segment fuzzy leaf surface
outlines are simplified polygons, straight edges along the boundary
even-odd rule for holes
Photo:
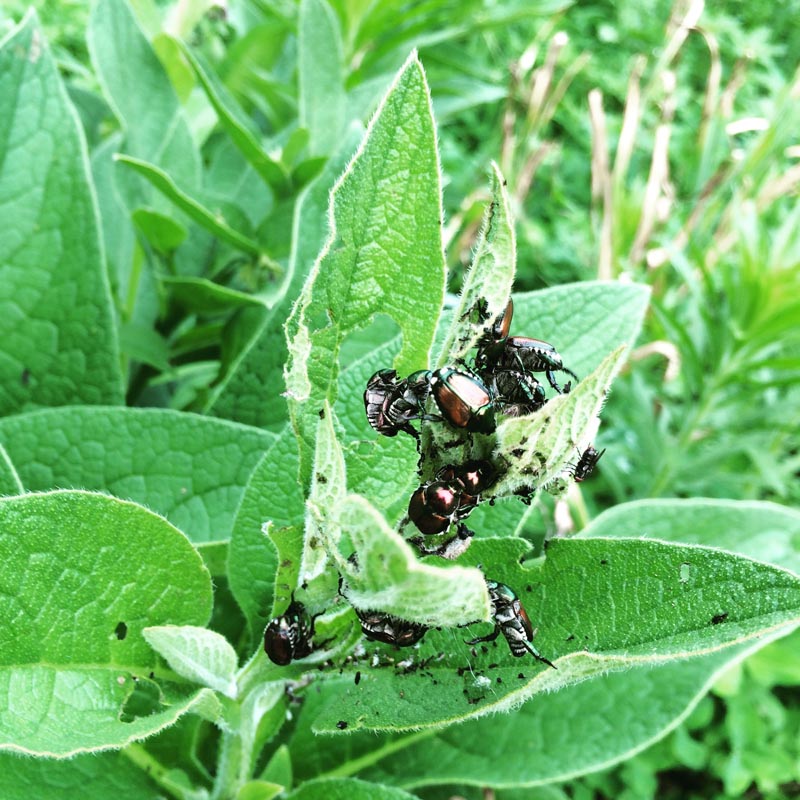
[[[137,505],[107,496],[78,491],[62,491],[0,500],[0,557],[6,566],[2,587],[0,692],[7,700],[0,714],[0,747],[20,752],[64,757],[82,752],[118,747],[164,728],[195,705],[207,706],[209,693],[161,682],[165,671],[141,633],[145,626],[175,624],[205,625],[210,615],[212,599],[211,581],[199,555],[181,533],[162,518]],[[128,703],[145,695],[154,699],[145,709]]]
[[[0,43],[0,195],[2,218],[0,237],[0,414],[4,415],[31,408],[76,403],[122,403],[123,395],[118,343],[99,233],[99,221],[82,130],[33,12]]]
[[[477,343],[485,327],[491,327],[492,321],[504,313],[511,293],[516,265],[516,241],[505,181],[496,164],[493,163],[490,189],[492,198],[485,212],[481,231],[474,248],[473,258],[460,295],[460,301],[452,317],[437,364],[439,368],[462,360]],[[476,313],[480,310],[485,319],[482,324]]]
[[[253,467],[275,438],[271,433],[233,423],[164,409],[74,407],[44,410],[0,419],[0,440],[17,466],[22,483],[30,492],[73,487],[109,492],[119,498],[133,500],[164,515],[195,542],[219,541],[229,538],[236,509]]]
[[[143,637],[167,662],[178,674],[190,681],[218,691],[235,699],[236,693],[235,675],[237,667],[237,655],[227,640],[216,632],[196,626],[154,626],[143,629]]]
[[[594,372],[579,382],[570,392],[551,399],[542,409],[531,415],[506,419],[497,428],[498,444],[493,457],[511,466],[510,470],[491,490],[498,495],[509,494],[521,486],[542,487],[559,476],[567,464],[578,456],[593,440],[599,424],[599,414],[612,381],[621,367],[626,354],[625,347],[620,347],[606,358]]]
[[[331,234],[286,326],[290,353],[285,378],[293,424],[300,440],[301,480],[307,485],[311,471],[317,415],[326,400],[333,406],[338,392],[339,352],[346,333],[365,326],[379,310],[395,319],[403,334],[403,344],[394,365],[401,375],[426,366],[444,292],[445,270],[441,234],[441,195],[439,163],[429,93],[420,61],[413,54],[400,71],[373,119],[360,148],[332,192],[330,211]]]
[[[599,515],[577,536],[581,538],[602,537],[629,537],[636,536],[722,548],[754,559],[771,563],[800,574],[800,511],[769,502],[724,500],[708,498],[644,500],[619,505]]]
[[[320,175],[302,191],[296,202],[293,220],[293,247],[282,300],[264,313],[251,338],[216,389],[212,391],[206,411],[210,414],[277,431],[289,419],[286,400],[280,396],[284,388],[283,371],[288,353],[284,328],[286,320],[328,231],[325,211],[328,205],[330,189],[346,165],[363,134],[362,126],[356,125],[348,130],[336,155],[330,159]]]
[[[305,510],[303,494],[297,480],[298,461],[296,440],[287,426],[257,464],[245,489],[234,523],[228,555],[228,573],[231,589],[247,620],[252,638],[259,638],[272,615],[277,593],[283,612],[296,585],[296,580],[276,587],[276,574],[279,564],[296,576],[299,572],[302,554]]]
[[[362,670],[361,683],[336,694],[314,725],[316,731],[337,732],[345,720],[349,730],[363,728],[392,730],[439,725],[513,707],[544,691],[551,691],[597,675],[636,665],[653,665],[710,652],[775,631],[800,620],[800,579],[785,570],[714,549],[631,539],[552,540],[544,560],[531,570],[518,564],[526,545],[520,539],[476,539],[459,563],[481,563],[485,573],[516,591],[539,633],[535,646],[558,666],[554,671],[525,658],[513,659],[502,637],[490,645],[471,651],[460,642],[475,635],[472,630],[429,631],[408,667],[352,665]]]

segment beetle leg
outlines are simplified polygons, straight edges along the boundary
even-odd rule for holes
[[[484,642],[491,642],[496,640],[500,633],[501,629],[499,625],[496,625],[494,631],[486,636],[473,638],[473,639],[465,641],[465,644],[472,645]]]
[[[537,649],[533,645],[533,644],[527,641],[523,641],[522,643],[529,652],[538,660],[546,664],[552,668],[557,669],[555,665],[545,657],[541,655]]]
[[[556,381],[554,371],[551,369],[547,369],[545,373],[548,381],[553,389],[560,394],[564,393]]]

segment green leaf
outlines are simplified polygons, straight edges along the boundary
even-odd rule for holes
[[[338,21],[335,14],[326,0],[300,0],[298,32],[299,114],[299,124],[308,130],[310,135],[309,147],[312,154],[330,154],[337,149],[344,124],[347,98],[344,87],[343,49]]]
[[[441,234],[441,196],[438,157],[429,94],[420,62],[414,53],[405,64],[370,124],[364,142],[331,194],[331,233],[287,324],[289,358],[285,375],[292,419],[300,441],[301,479],[305,485],[310,475],[317,415],[326,401],[333,407],[337,395],[338,357],[343,339],[351,331],[366,325],[378,310],[389,315],[399,324],[404,342],[394,365],[401,374],[426,366],[443,298],[445,273]]]
[[[90,55],[104,94],[125,132],[125,149],[128,154],[168,170],[172,179],[182,186],[197,188],[200,183],[201,160],[177,96],[165,71],[125,0],[94,0],[87,36]]]
[[[169,287],[176,301],[189,310],[203,314],[216,313],[232,308],[248,306],[264,307],[264,301],[257,296],[215,283],[205,278],[189,277],[163,277],[162,282]]]
[[[256,133],[248,119],[213,73],[205,69],[187,46],[181,42],[177,42],[194,72],[209,101],[216,112],[220,123],[238,149],[269,186],[278,194],[287,193],[290,187],[289,176],[285,166],[270,156],[258,141]]]
[[[451,627],[471,622],[490,619],[490,606],[484,578],[479,570],[452,565],[447,567],[419,563],[410,545],[387,525],[383,518],[365,499],[351,494],[341,501],[333,511],[338,525],[351,541],[358,557],[358,568],[341,562],[340,571],[346,576],[348,601],[358,608],[387,612],[395,616],[432,627],[437,626]]]
[[[0,615],[0,637],[4,643],[0,660],[1,693],[8,698],[7,711],[0,719],[0,746],[20,752],[61,756],[118,747],[156,732],[196,706],[208,709],[213,696],[205,690],[191,691],[173,684],[141,633],[147,625],[188,624],[203,625],[211,615],[212,589],[208,572],[186,538],[165,520],[139,506],[103,495],[77,491],[62,491],[0,500],[0,558],[6,566]]]
[[[492,487],[491,492],[498,496],[509,495],[521,487],[543,487],[560,476],[566,465],[593,442],[598,426],[598,417],[610,385],[624,360],[626,348],[622,346],[605,359],[594,372],[582,380],[568,393],[553,398],[539,411],[531,415],[507,418],[497,428],[497,447],[494,454],[495,459],[510,466],[509,471]]]
[[[470,651],[458,641],[469,638],[469,631],[428,632],[412,661],[426,664],[424,669],[397,670],[380,666],[363,673],[360,683],[335,696],[313,726],[319,732],[337,732],[337,722],[346,721],[350,730],[361,728],[398,730],[434,726],[515,707],[541,691],[551,691],[609,671],[709,653],[800,622],[800,580],[786,571],[714,549],[649,541],[621,539],[552,540],[537,571],[519,567],[521,539],[479,539],[460,561],[482,564],[485,574],[508,585],[519,594],[535,628],[541,620],[535,647],[556,663],[557,670],[544,668],[528,659],[513,659],[502,637],[489,647]]]
[[[109,752],[78,756],[67,760],[20,758],[17,754],[0,753],[0,795],[6,800],[29,800],[33,797],[51,797],[60,800],[106,800],[115,796],[124,797],[128,800],[151,800],[158,795],[158,787],[147,773],[136,765],[123,753]]]
[[[215,690],[235,700],[237,692],[235,678],[237,666],[237,655],[226,639],[219,634],[201,627],[169,625],[171,626],[155,626],[144,628],[142,632],[145,639],[167,662],[178,674],[190,681]]]
[[[597,368],[606,356],[622,344],[633,345],[641,329],[651,290],[645,285],[597,281],[588,281],[514,295],[514,313],[511,331],[512,335],[528,336],[552,342],[563,357],[566,365],[582,376]]]
[[[309,782],[287,795],[287,800],[416,800],[413,796],[399,789],[382,786],[355,779],[345,779],[329,778]]]
[[[0,43],[0,206],[4,210],[0,235],[0,367],[0,416],[35,407],[80,403],[122,403],[123,390],[117,339],[98,228],[99,224],[83,134],[60,79],[53,59],[32,13]]]
[[[485,212],[481,231],[475,246],[470,268],[465,278],[458,306],[452,316],[448,330],[436,364],[439,368],[465,359],[487,327],[505,312],[514,278],[516,263],[516,244],[505,181],[496,164],[492,164],[491,193],[492,199]]]
[[[536,785],[545,782],[565,780],[609,766],[632,756],[667,734],[685,719],[723,671],[764,645],[759,641],[677,664],[633,669],[625,672],[600,675],[562,691],[542,694],[509,715],[488,716],[444,731],[428,731],[393,738],[381,758],[382,748],[376,748],[373,733],[370,741],[356,744],[367,751],[361,759],[367,768],[359,772],[364,778],[413,790],[419,786],[458,783],[493,786],[498,789]],[[341,758],[330,767],[346,771],[354,767]]]
[[[348,131],[336,156],[329,160],[324,170],[316,180],[302,191],[296,203],[293,224],[293,248],[283,290],[284,298],[267,312],[227,374],[212,393],[206,412],[215,415],[273,430],[283,426],[288,418],[287,406],[283,400],[268,402],[264,401],[264,386],[283,387],[283,371],[288,353],[284,329],[285,322],[310,267],[324,240],[328,227],[325,211],[327,207],[331,186],[350,158],[362,133],[360,125],[352,125]]]
[[[296,477],[298,466],[296,441],[287,427],[268,450],[253,471],[244,493],[234,522],[228,557],[228,572],[231,589],[247,620],[253,641],[260,637],[272,613],[277,588],[283,611],[296,584],[275,587],[276,572],[279,561],[273,540],[289,550],[279,558],[285,569],[293,569],[295,575],[299,573],[302,550],[305,511],[304,498]],[[267,522],[271,523],[269,536],[265,535],[264,527]]]
[[[109,492],[123,499],[131,499],[157,511],[186,532],[194,542],[205,542],[229,538],[236,509],[252,470],[274,437],[260,430],[195,415],[160,409],[74,407],[39,411],[0,420],[0,440],[17,468],[23,485],[32,492],[62,487],[77,487]]]
[[[258,243],[233,229],[217,214],[208,209],[177,186],[174,180],[165,172],[154,165],[130,156],[118,155],[115,159],[143,176],[158,190],[190,218],[223,241],[242,251],[255,256],[261,255],[262,250]]]
[[[619,505],[601,514],[579,533],[579,537],[640,537],[717,547],[758,560],[768,562],[800,574],[800,512],[777,504],[765,502],[723,500],[707,498],[644,500]]]
[[[132,219],[137,228],[145,237],[153,248],[161,254],[168,254],[175,250],[187,237],[187,230],[182,224],[163,214],[149,209],[139,208],[133,212]]]

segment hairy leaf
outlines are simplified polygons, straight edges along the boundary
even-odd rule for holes
[[[147,625],[204,625],[210,616],[212,597],[211,581],[200,557],[179,530],[142,507],[106,496],[77,491],[62,491],[0,500],[0,557],[5,565],[2,592],[0,682],[7,703],[0,720],[0,747],[26,753],[59,756],[118,747],[158,731],[195,706],[207,706],[212,696],[166,682],[170,679],[141,633]]]
[[[33,408],[81,402],[89,404],[120,403],[123,398],[117,337],[99,233],[99,224],[83,134],[58,74],[54,61],[37,25],[35,14],[31,14],[0,43],[0,200],[3,221],[0,236],[0,415]]]

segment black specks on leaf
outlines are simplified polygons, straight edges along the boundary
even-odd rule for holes
[[[356,686],[360,683],[361,677],[361,672],[357,671],[355,674],[354,682]]]
[[[728,612],[723,612],[712,617],[711,622],[712,625],[717,625],[722,623],[726,621],[728,617]]]
[[[570,634],[566,639],[567,642],[573,641],[576,638],[574,634]]]
[[[517,678],[521,680],[525,680],[526,678],[524,674],[525,673],[519,673],[517,676]]]
[[[343,720],[339,720],[336,724],[337,729],[341,730],[345,730],[348,726],[348,722]]]
[[[324,407],[323,409],[319,409],[318,414],[320,419],[324,419],[325,417],[325,412]]]
[[[319,474],[315,477],[318,483],[323,485],[327,484],[327,477],[323,474]]]
[[[117,625],[114,632],[118,640],[122,641],[126,638],[127,634],[127,625],[121,620]]]
[[[22,372],[20,378],[22,386],[27,387],[30,383],[31,373],[26,367]]]
[[[606,559],[601,559],[600,562],[600,564],[604,566],[608,564],[608,560]]]

